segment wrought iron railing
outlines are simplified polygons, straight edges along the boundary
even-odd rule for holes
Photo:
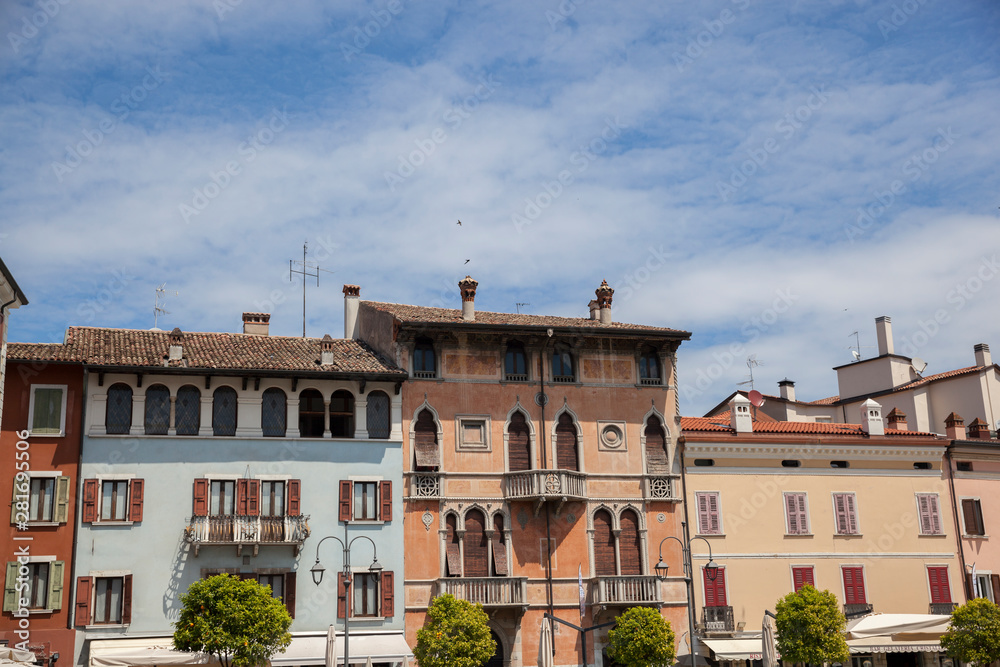
[[[950,615],[957,607],[957,603],[951,602],[946,603],[930,603],[930,614],[939,615]]]
[[[558,376],[553,376],[552,381],[554,383],[575,383],[575,376],[560,376],[556,375]]]
[[[592,579],[592,600],[595,605],[629,605],[658,603],[661,601],[659,585],[659,581],[656,576],[637,575],[633,576],[602,576]]]
[[[217,515],[192,517],[186,532],[186,540],[194,544],[300,544],[309,536],[308,516],[263,516]]]
[[[849,620],[859,618],[871,614],[873,611],[873,605],[869,603],[853,603],[844,605],[844,615]]]
[[[703,608],[703,627],[706,632],[733,632],[735,628],[733,610],[732,606],[713,606]]]
[[[640,385],[654,386],[658,386],[662,384],[662,380],[658,377],[654,378],[640,378]]]
[[[511,500],[523,499],[568,498],[586,498],[586,474],[563,470],[532,470],[506,474],[504,480],[504,497]]]
[[[527,577],[462,577],[460,578],[444,578],[438,580],[438,594],[450,593],[457,598],[473,603],[478,603],[486,607],[518,607],[527,605]]]
[[[505,374],[505,381],[527,381],[530,377],[526,374]]]

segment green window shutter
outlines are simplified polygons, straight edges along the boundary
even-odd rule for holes
[[[68,523],[68,508],[70,484],[70,478],[66,476],[59,476],[56,481],[56,504],[54,514],[54,520],[59,523]]]
[[[4,612],[15,612],[18,608],[17,600],[16,579],[18,571],[18,563],[16,562],[7,562],[5,584],[4,588],[3,609]]]
[[[34,388],[33,420],[31,430],[33,434],[59,434],[61,422],[62,388]]]
[[[15,479],[12,490],[11,517],[11,524],[15,524],[17,521],[16,514],[17,516],[16,498],[18,494],[18,483]]]
[[[47,608],[53,610],[58,610],[62,608],[63,592],[64,561],[55,561],[50,563],[49,572],[49,586]]]

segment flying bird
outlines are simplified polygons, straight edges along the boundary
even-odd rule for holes
[[[459,220],[458,219],[457,223],[460,227],[462,224],[463,223]]]
[[[464,263],[464,264],[468,264],[471,260],[470,259],[466,259]]]

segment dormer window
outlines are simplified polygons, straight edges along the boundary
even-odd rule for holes
[[[525,381],[529,380],[527,368],[526,356],[523,344],[514,341],[508,344],[505,357],[505,380],[510,381]]]
[[[649,347],[643,350],[640,356],[639,365],[639,370],[640,384],[645,385],[658,385],[662,384],[662,378],[659,359],[659,356],[653,348]]]
[[[557,345],[553,351],[552,360],[552,381],[555,383],[571,383],[575,381],[573,362],[572,356],[568,347],[564,345]]]
[[[413,359],[413,376],[416,378],[423,378],[427,379],[436,377],[436,363],[434,346],[432,341],[427,338],[417,338],[415,345]]]

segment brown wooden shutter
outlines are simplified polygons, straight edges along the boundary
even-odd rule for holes
[[[421,468],[437,468],[440,464],[438,452],[437,427],[432,414],[429,410],[424,409],[419,414],[414,427],[414,441],[416,465]]]
[[[464,548],[464,560],[463,564],[464,576],[469,577],[489,577],[488,548],[485,532],[485,524],[483,514],[477,510],[472,510],[466,517],[465,521]]]
[[[965,577],[966,597],[967,600],[972,600],[975,596],[975,588],[973,579],[971,573],[967,573]]]
[[[299,516],[301,512],[301,481],[298,479],[292,479],[287,482],[288,493],[287,516]]]
[[[91,603],[93,583],[93,577],[78,577],[77,582],[75,609],[75,625],[80,626],[91,625]]]
[[[651,416],[648,421],[644,432],[646,443],[647,472],[651,474],[667,474],[671,471],[667,453],[665,437],[660,420],[655,416]]]
[[[994,600],[1000,600],[1000,574],[991,574],[990,579],[993,592]]]
[[[337,572],[338,582],[337,605],[337,618],[345,618],[345,616],[350,610],[349,600],[347,598],[348,594],[347,579],[343,572]]]
[[[532,470],[530,448],[530,432],[523,413],[518,411],[512,415],[510,424],[508,428],[508,465],[511,472]]]
[[[289,572],[284,575],[284,595],[286,608],[291,618],[295,618],[296,579],[296,572]]]
[[[392,521],[392,484],[391,480],[385,480],[380,483],[380,500],[381,508],[380,519],[383,521]]]
[[[619,554],[621,566],[620,575],[642,575],[641,554],[638,517],[634,512],[628,510],[623,512],[620,519],[621,529],[619,540]]]
[[[129,574],[123,577],[122,596],[122,623],[127,625],[131,623],[132,617],[132,589],[133,591],[132,581],[133,575]]]
[[[340,480],[339,508],[339,521],[350,521],[352,518],[352,506],[353,484],[350,480]]]
[[[260,480],[254,479],[247,480],[246,503],[246,516],[260,516]]]
[[[208,502],[209,490],[209,480],[205,479],[195,479],[193,486],[193,516],[207,516],[209,506]]]
[[[385,618],[389,618],[394,616],[394,573],[391,571],[382,571],[380,579],[381,607],[380,615]]]
[[[579,461],[577,447],[577,436],[576,429],[571,416],[564,412],[559,418],[556,433],[557,468],[566,470],[579,471]]]
[[[454,515],[448,515],[446,522],[447,531],[446,554],[446,558],[447,576],[462,577],[462,568],[460,546],[456,525],[456,519]]]
[[[238,479],[236,482],[236,502],[235,513],[239,516],[246,516],[248,507],[248,479]]]
[[[82,522],[88,523],[97,521],[98,516],[97,511],[97,505],[99,493],[99,481],[96,479],[87,479],[84,481],[83,492]]]
[[[129,521],[136,522],[142,521],[143,513],[144,479],[133,479],[130,481],[129,498]]]
[[[975,503],[974,499],[962,499],[962,507],[964,522],[964,534],[969,535],[974,535],[978,534],[975,507]]]
[[[612,520],[610,514],[605,510],[599,510],[594,516],[594,540],[595,574],[599,576],[614,576],[616,572],[616,563],[614,537],[612,531]]]

